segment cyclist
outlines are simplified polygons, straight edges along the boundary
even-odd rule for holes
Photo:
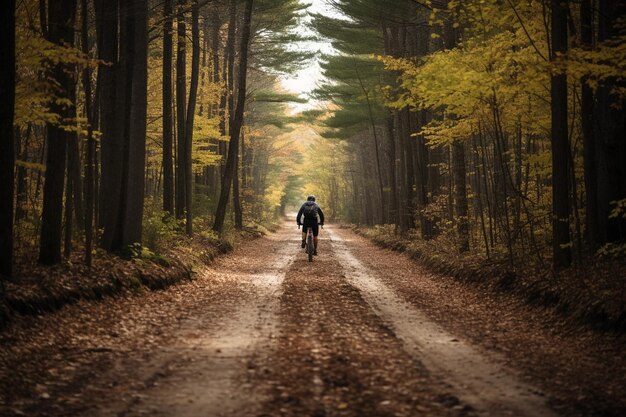
[[[314,238],[314,255],[317,255],[319,225],[324,226],[324,215],[319,205],[315,202],[316,198],[312,195],[309,195],[306,202],[301,206],[296,219],[298,226],[303,226],[302,241],[302,249],[306,246],[307,229],[311,226]],[[318,221],[318,215],[319,217],[319,224]],[[303,217],[303,223],[301,220]]]

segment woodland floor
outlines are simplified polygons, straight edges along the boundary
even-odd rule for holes
[[[40,316],[17,316],[0,335],[0,415],[8,416],[344,416],[626,416],[626,357],[623,353],[624,337],[565,325],[553,311],[530,307],[512,296],[487,292],[444,276],[432,274],[402,254],[382,249],[348,230],[330,227],[321,232],[320,255],[310,264],[299,246],[299,231],[287,223],[277,233],[248,242],[197,274],[196,278],[159,291],[68,305],[59,311]]]

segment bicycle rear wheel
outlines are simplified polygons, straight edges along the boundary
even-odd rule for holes
[[[314,246],[313,235],[310,231],[307,236],[307,247],[308,261],[311,262],[313,261],[314,251]]]

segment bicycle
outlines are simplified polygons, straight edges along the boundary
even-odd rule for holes
[[[307,236],[305,242],[305,253],[307,253],[309,262],[312,262],[313,260],[315,250],[313,232],[311,227],[307,227]],[[300,226],[297,227],[300,228]]]

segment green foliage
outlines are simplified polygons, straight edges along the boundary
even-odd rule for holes
[[[159,200],[153,199],[147,199],[145,204],[143,224],[143,241],[144,245],[134,249],[143,251],[148,250],[158,253],[169,247],[179,238],[181,230],[184,230],[184,220],[177,220],[161,209]],[[149,254],[140,252],[138,256],[135,252],[135,256],[130,257],[142,257]],[[131,249],[131,254],[134,253]]]

